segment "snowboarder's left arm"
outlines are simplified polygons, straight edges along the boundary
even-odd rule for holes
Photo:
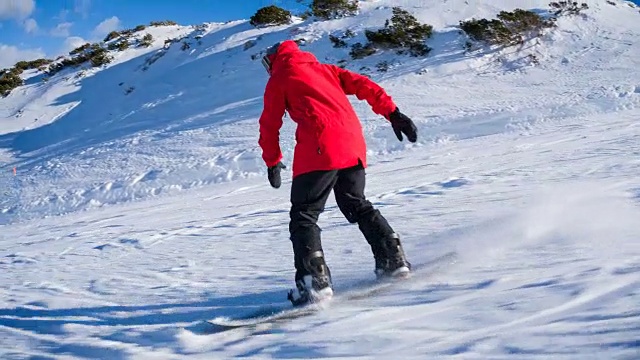
[[[274,78],[270,78],[267,83],[264,95],[264,106],[262,114],[259,121],[260,133],[259,144],[263,152],[262,157],[266,164],[269,168],[273,167],[281,161],[283,156],[281,150],[279,142],[279,135],[283,122],[283,118],[286,108],[286,103],[284,91],[274,80]]]
[[[339,67],[334,65],[329,65],[340,79],[341,85],[344,91],[348,95],[355,95],[360,100],[366,100],[376,114],[383,116],[388,120],[391,113],[395,111],[397,107],[392,99],[381,86],[364,76]]]

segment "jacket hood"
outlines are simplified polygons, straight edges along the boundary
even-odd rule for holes
[[[275,55],[272,55],[271,61],[272,63],[272,68],[274,72],[281,68],[284,68],[290,66],[294,66],[294,64],[305,63],[317,63],[318,61],[316,57],[312,53],[301,50],[296,42],[292,40],[286,40],[280,44]]]

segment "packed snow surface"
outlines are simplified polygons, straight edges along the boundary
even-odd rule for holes
[[[115,61],[102,68],[65,70],[44,82],[37,71],[25,72],[26,84],[0,100],[0,159],[5,197],[0,215],[0,359],[128,359],[324,358],[595,359],[640,359],[640,10],[627,1],[592,1],[582,15],[559,18],[557,27],[519,47],[465,51],[458,21],[493,16],[502,10],[513,10],[512,0],[362,1],[359,16],[322,22],[296,20],[293,25],[255,29],[245,20],[200,25],[149,28],[155,40],[153,46],[112,53]],[[290,172],[285,171],[282,189],[271,189],[256,141],[266,75],[257,55],[278,40],[305,38],[304,50],[312,51],[322,61],[335,63],[348,58],[347,69],[367,73],[384,87],[419,129],[419,143],[398,142],[388,123],[355,98],[352,102],[361,118],[369,148],[367,195],[402,237],[409,260],[417,266],[454,250],[455,261],[374,297],[334,305],[314,315],[267,329],[239,329],[217,334],[203,320],[246,315],[264,307],[286,305],[286,291],[293,286],[293,259],[288,235]],[[435,28],[428,57],[415,58],[386,51],[362,60],[349,60],[348,49],[334,49],[327,36],[351,29],[357,36],[347,42],[364,41],[364,29],[380,28],[398,4]],[[338,294],[358,282],[373,279],[373,257],[357,226],[347,224],[331,198],[321,219],[323,242]],[[286,161],[291,169],[295,125],[287,118],[280,137]],[[547,1],[528,1],[518,6],[544,14]],[[375,70],[382,60],[390,64],[387,73]],[[163,43],[168,38],[183,38],[169,46]]]

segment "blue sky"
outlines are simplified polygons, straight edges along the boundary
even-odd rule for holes
[[[27,60],[42,57],[55,57],[85,43],[102,40],[107,33],[113,30],[131,28],[141,24],[147,24],[151,21],[169,19],[184,25],[248,18],[259,8],[274,4],[291,9],[302,9],[294,0],[0,0],[0,69],[11,65],[20,60]],[[633,1],[640,4],[640,0]]]
[[[102,40],[107,33],[113,30],[129,28],[155,20],[172,20],[184,25],[249,18],[259,8],[273,4],[292,9],[301,9],[294,0],[104,0],[0,0],[0,69],[13,65],[16,61],[41,57],[56,57],[84,43]]]

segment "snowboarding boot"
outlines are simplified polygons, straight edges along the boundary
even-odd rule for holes
[[[403,278],[409,276],[411,269],[411,265],[407,260],[398,235],[394,233],[382,240],[377,244],[372,244],[372,249],[375,261],[375,273],[378,279],[385,278]]]
[[[303,261],[304,266],[306,271],[300,271],[300,268],[296,273],[296,289],[289,291],[288,298],[294,306],[300,306],[324,301],[330,299],[333,294],[330,270],[326,264],[322,251],[316,251],[306,257]]]

